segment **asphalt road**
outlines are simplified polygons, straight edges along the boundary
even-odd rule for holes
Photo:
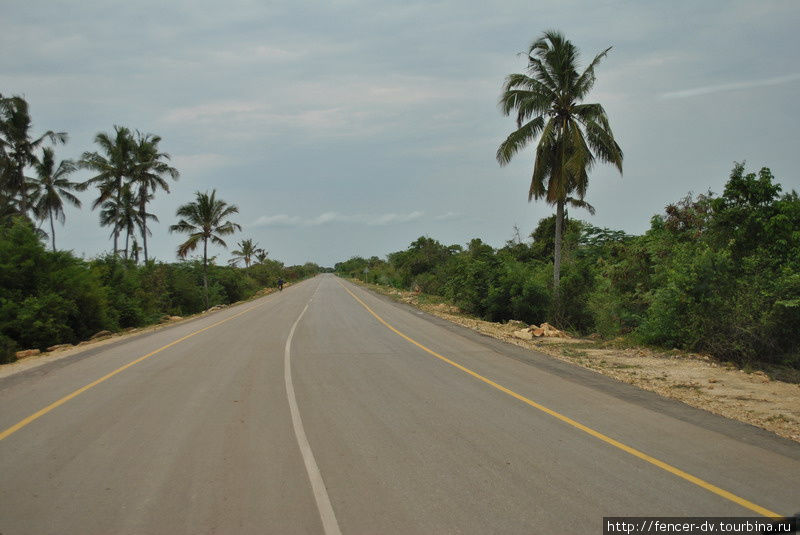
[[[749,426],[705,413],[539,354],[487,338],[370,293],[326,274],[246,304],[59,360],[0,380],[0,534],[303,533],[382,534],[393,533],[601,533],[603,515],[756,516],[761,510],[790,516],[800,510],[800,446]]]

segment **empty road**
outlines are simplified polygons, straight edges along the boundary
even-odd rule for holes
[[[800,446],[749,426],[720,418],[522,348],[496,341],[382,298],[331,275],[322,275],[249,303],[84,352],[0,379],[0,532],[4,534],[81,534],[310,533],[314,534],[467,533],[600,533],[603,515],[724,516],[792,515],[800,509]]]

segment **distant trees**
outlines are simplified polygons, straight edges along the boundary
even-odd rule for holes
[[[208,285],[207,272],[208,262],[207,247],[209,241],[223,247],[228,247],[221,236],[232,235],[236,230],[241,230],[241,226],[226,219],[231,215],[238,213],[238,207],[216,198],[216,189],[209,193],[196,192],[196,200],[178,207],[175,215],[181,218],[178,223],[169,227],[169,231],[189,234],[189,238],[178,247],[177,253],[180,258],[185,258],[190,252],[195,250],[202,240],[203,246],[203,281],[205,292],[206,306],[208,306]]]
[[[257,246],[259,245],[251,239],[244,239],[237,243],[239,249],[232,252],[233,257],[231,262],[234,266],[242,259],[245,263],[245,267],[250,267],[252,259],[261,253],[264,253],[260,261],[266,260],[266,252]]]
[[[538,324],[559,315],[564,327],[581,334],[596,333],[607,339],[625,336],[637,343],[702,352],[744,366],[759,362],[800,367],[800,223],[800,196],[794,191],[785,194],[768,168],[748,173],[742,164],[736,163],[721,195],[710,193],[688,197],[666,206],[664,212],[653,217],[648,231],[635,237],[621,231],[599,228],[579,220],[567,219],[564,226],[560,302],[557,306],[552,281],[555,215],[541,220],[529,240],[513,239],[498,250],[474,238],[463,249],[423,237],[411,243],[407,249],[389,254],[385,260],[355,257],[334,266],[339,274],[406,289],[415,289],[447,300],[469,313],[494,321],[514,319]]]
[[[27,101],[20,96],[4,97],[0,93],[0,202],[2,202],[2,211],[7,214],[16,213],[26,216],[31,205],[32,180],[25,176],[25,169],[38,162],[37,151],[47,140],[53,143],[66,143],[68,135],[64,132],[47,131],[39,137],[32,137],[32,122]]]
[[[92,207],[104,206],[101,225],[111,225],[115,255],[118,250],[118,241],[121,231],[126,229],[126,244],[124,256],[128,256],[128,238],[132,231],[129,224],[131,205],[136,208],[131,224],[140,231],[145,263],[148,259],[147,237],[151,233],[148,228],[148,220],[158,220],[155,216],[147,213],[147,205],[153,198],[154,193],[159,189],[169,192],[167,178],[178,179],[179,171],[167,163],[171,156],[159,150],[160,137],[152,134],[143,134],[137,131],[135,135],[127,127],[115,126],[113,136],[102,132],[97,134],[95,141],[101,150],[83,153],[80,166],[97,173],[81,185],[84,189],[93,184],[99,191]]]
[[[39,219],[48,218],[50,223],[52,248],[55,253],[55,234],[54,217],[63,224],[65,220],[63,208],[64,199],[73,206],[80,207],[82,202],[71,192],[78,188],[78,184],[69,180],[69,175],[76,171],[76,165],[70,160],[62,160],[56,168],[54,150],[49,147],[44,147],[42,154],[42,158],[33,164],[37,176],[33,184],[34,189],[33,196],[34,202],[33,211]]]
[[[501,165],[506,165],[518,151],[538,138],[535,161],[529,192],[529,200],[543,198],[550,204],[556,204],[553,283],[556,300],[559,294],[565,204],[586,208],[593,213],[594,209],[584,199],[588,183],[588,171],[596,160],[613,163],[622,174],[623,152],[615,140],[604,108],[598,103],[582,103],[594,85],[595,79],[594,69],[609,51],[610,47],[596,56],[580,75],[577,67],[578,49],[559,32],[547,31],[543,36],[532,43],[528,51],[528,74],[512,74],[507,77],[499,103],[501,111],[507,116],[515,111],[517,127],[498,148],[496,158]]]
[[[136,198],[138,205],[138,223],[140,227],[142,239],[142,247],[145,264],[148,260],[148,252],[147,239],[149,232],[147,226],[147,221],[150,216],[146,211],[147,204],[153,198],[153,194],[160,188],[169,194],[169,185],[166,179],[170,178],[176,181],[179,177],[179,171],[167,163],[170,159],[170,155],[159,151],[158,145],[161,141],[161,137],[151,134],[143,134],[137,131],[137,137],[134,149],[134,159],[132,171],[131,182],[137,186]]]

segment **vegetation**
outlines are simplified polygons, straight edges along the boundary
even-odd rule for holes
[[[444,245],[429,237],[420,237],[405,250],[389,254],[386,259],[356,257],[335,265],[338,274],[404,289],[413,289],[445,298],[465,311],[491,321],[520,320],[530,323],[552,322],[580,334],[597,333],[607,338],[625,336],[638,343],[702,352],[742,365],[764,362],[800,367],[800,233],[800,198],[795,191],[784,194],[768,168],[748,174],[742,164],[735,164],[722,195],[706,194],[688,197],[666,207],[665,213],[652,217],[649,231],[640,236],[631,236],[621,231],[599,228],[582,221],[565,218],[561,288],[562,314],[555,318],[552,279],[556,217],[543,218],[528,240],[513,239],[497,250],[475,238],[465,247]]]
[[[113,134],[99,133],[94,139],[100,150],[84,153],[78,164],[67,160],[56,163],[55,150],[43,143],[66,143],[67,134],[48,131],[38,137],[33,137],[27,102],[20,97],[0,97],[0,363],[14,360],[16,349],[45,348],[56,344],[79,342],[102,330],[114,331],[159,322],[164,315],[188,315],[218,304],[227,304],[250,297],[262,288],[276,285],[278,279],[294,281],[321,271],[315,263],[288,267],[271,259],[249,239],[240,241],[241,251],[234,252],[245,260],[246,268],[217,265],[207,252],[207,240],[225,246],[221,237],[241,228],[225,218],[239,210],[216,198],[216,191],[206,194],[197,193],[196,201],[179,207],[177,215],[181,218],[170,230],[190,233],[189,239],[179,247],[180,263],[156,262],[148,257],[147,239],[152,233],[148,223],[158,219],[146,209],[158,190],[169,192],[169,179],[177,179],[180,173],[168,164],[169,155],[158,150],[161,137],[116,126]],[[98,188],[92,208],[100,208],[100,225],[111,227],[112,253],[88,261],[56,249],[54,220],[65,223],[64,201],[80,208],[81,202],[72,192]],[[91,171],[93,176],[81,183],[71,182],[70,177],[79,168]],[[202,260],[186,259],[202,239],[204,247]],[[39,227],[49,221],[51,252],[41,242],[49,236]],[[144,265],[139,265],[139,251],[144,253]],[[124,233],[124,249],[118,247]],[[138,231],[143,247],[136,240]]]
[[[623,153],[615,140],[604,108],[598,103],[581,103],[587,97],[595,82],[594,69],[610,50],[610,47],[597,55],[580,75],[577,68],[578,52],[575,46],[560,33],[548,30],[540,39],[533,42],[528,51],[528,74],[512,74],[507,77],[499,104],[505,116],[515,110],[517,127],[498,148],[496,158],[501,165],[508,164],[513,156],[538,136],[534,168],[528,195],[529,200],[543,198],[550,204],[556,204],[553,280],[555,302],[559,304],[563,230],[566,205],[585,208],[594,213],[593,207],[584,200],[588,184],[588,172],[596,160],[613,163],[622,174]]]
[[[176,210],[176,215],[181,218],[178,223],[169,227],[169,232],[189,233],[189,238],[178,247],[177,253],[180,258],[186,258],[189,252],[194,251],[202,239],[203,245],[203,284],[205,292],[206,305],[208,306],[208,287],[207,272],[208,256],[207,251],[208,241],[223,247],[228,247],[221,236],[229,235],[242,228],[237,224],[224,219],[238,211],[238,207],[231,205],[220,199],[216,199],[216,190],[212,190],[211,194],[196,192],[196,201],[182,205]]]
[[[0,226],[0,362],[13,361],[15,350],[34,348],[44,349],[55,344],[79,342],[102,330],[115,331],[159,322],[164,315],[182,316],[202,312],[209,305],[228,304],[254,296],[259,289],[276,286],[278,278],[293,282],[321,271],[315,264],[285,267],[281,262],[270,260],[252,265],[245,269],[215,264],[215,259],[210,258],[207,267],[201,260],[193,259],[176,263],[150,262],[142,265],[110,255],[87,261],[63,251],[50,252],[46,249],[30,221],[17,216],[10,224]],[[206,294],[203,284],[204,278],[209,286]]]

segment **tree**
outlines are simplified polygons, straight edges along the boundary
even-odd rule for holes
[[[255,253],[255,257],[258,262],[258,263],[262,264],[266,261],[268,256],[268,252],[264,249],[260,249]]]
[[[76,170],[76,164],[70,160],[62,160],[56,168],[53,148],[45,147],[41,159],[33,164],[37,176],[35,184],[36,188],[35,201],[33,209],[39,219],[49,218],[51,233],[52,248],[55,253],[55,239],[54,218],[56,218],[63,224],[65,220],[63,205],[64,199],[75,207],[81,207],[81,201],[70,192],[77,189],[78,184],[69,180],[68,176]]]
[[[262,251],[252,239],[246,239],[238,242],[239,250],[232,251],[233,257],[232,261],[234,265],[240,260],[244,260],[246,267],[250,266],[252,258]]]
[[[170,160],[170,154],[159,152],[158,147],[161,137],[151,134],[143,134],[137,131],[133,157],[131,181],[139,187],[136,194],[139,213],[140,229],[142,237],[142,246],[145,264],[148,260],[147,238],[148,234],[146,206],[156,190],[160,188],[169,193],[169,184],[165,178],[169,177],[176,181],[179,177],[179,171],[164,160]]]
[[[126,181],[131,178],[133,171],[133,155],[135,148],[135,143],[130,130],[126,127],[114,126],[115,134],[113,139],[109,134],[102,132],[95,135],[95,143],[100,146],[102,154],[98,152],[84,152],[79,165],[84,168],[91,170],[98,173],[80,185],[80,190],[85,190],[91,185],[97,185],[99,192],[97,199],[93,202],[92,209],[102,206],[106,209],[117,207],[121,209],[124,205],[121,198]],[[121,229],[115,225],[112,232],[114,252],[116,256],[118,248],[118,239]],[[105,204],[108,200],[114,198],[114,203]],[[105,220],[117,220],[116,216]],[[103,218],[101,214],[101,225]]]
[[[28,103],[22,97],[16,96],[5,98],[0,95],[0,153],[3,161],[0,165],[0,190],[7,201],[17,205],[19,212],[26,216],[29,207],[30,181],[25,175],[25,168],[35,164],[37,160],[36,152],[47,139],[54,144],[61,143],[66,143],[68,137],[65,132],[58,132],[48,131],[38,138],[32,139],[31,134],[32,121],[29,112]]]
[[[506,79],[499,105],[505,116],[516,110],[517,127],[498,148],[496,158],[501,165],[507,165],[513,156],[529,143],[539,137],[528,200],[544,198],[549,204],[556,204],[556,215],[553,282],[555,296],[558,301],[561,260],[561,251],[565,204],[586,208],[593,214],[593,209],[584,199],[588,183],[588,172],[596,160],[613,163],[622,174],[623,152],[615,140],[604,108],[598,103],[582,103],[595,83],[594,69],[612,48],[610,47],[597,55],[580,75],[577,68],[578,54],[576,47],[559,32],[547,31],[543,36],[532,43],[528,51],[528,74],[511,74]]]
[[[124,184],[120,194],[114,197],[107,199],[101,206],[100,221],[102,226],[112,226],[112,236],[116,235],[118,236],[124,231],[126,236],[125,241],[124,258],[128,259],[129,242],[131,234],[135,232],[137,226],[141,226],[139,219],[140,215],[137,209],[136,205],[130,184]],[[151,214],[145,214],[148,218],[155,219],[155,216]]]
[[[190,252],[195,250],[202,239],[203,245],[203,277],[206,309],[208,306],[208,291],[207,268],[208,260],[207,249],[208,241],[226,248],[227,246],[220,236],[231,235],[237,230],[241,231],[241,226],[225,219],[231,215],[238,212],[238,207],[216,198],[216,189],[209,193],[195,192],[196,200],[181,206],[177,209],[176,214],[180,218],[178,223],[169,227],[169,231],[189,234],[189,238],[177,248],[177,255],[181,258],[185,258]]]

